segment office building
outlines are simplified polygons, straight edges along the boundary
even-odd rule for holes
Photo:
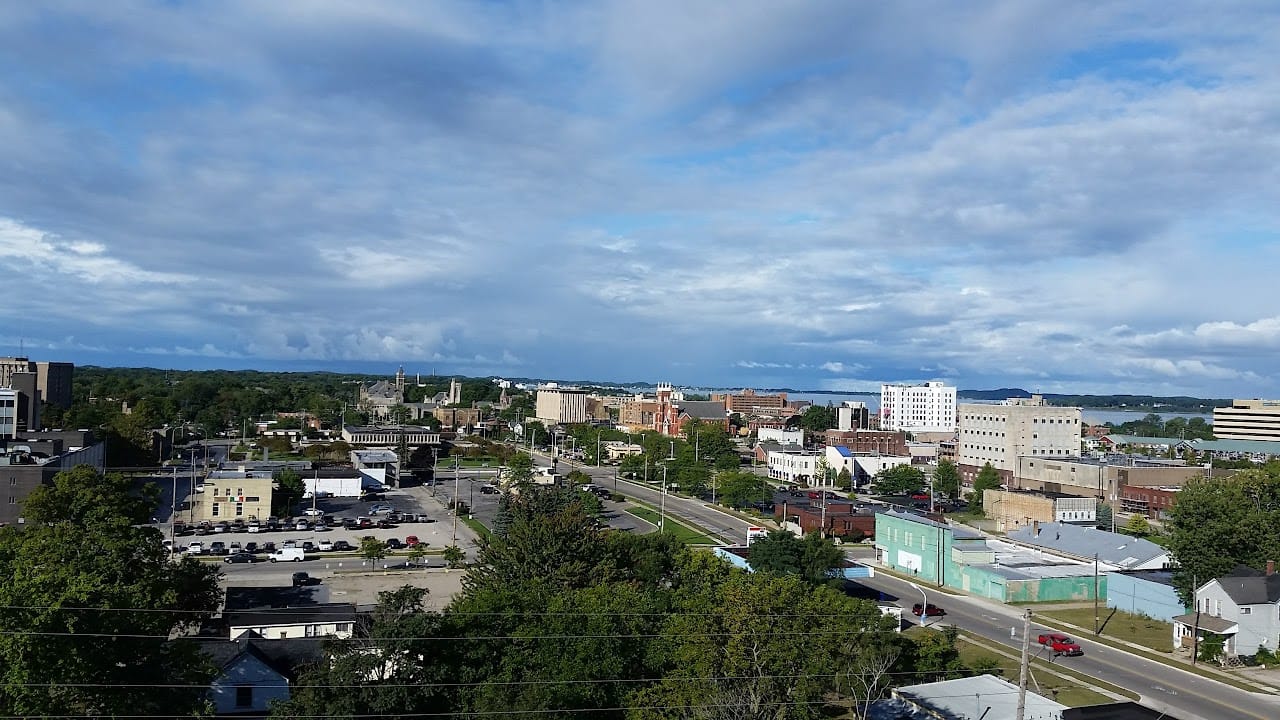
[[[585,423],[590,421],[587,405],[587,391],[579,388],[561,387],[552,382],[538,389],[536,399],[535,414],[538,420],[547,425]]]
[[[7,491],[0,493],[0,526],[24,524],[23,506],[30,493],[42,484],[50,484],[57,473],[81,465],[89,465],[99,472],[103,471],[104,445],[96,441],[91,431],[70,431],[66,432],[25,432],[6,438],[0,432],[0,487]],[[0,407],[0,423],[3,422],[5,408]],[[0,406],[3,405],[4,391],[0,391]]]
[[[869,409],[865,402],[845,401],[837,408],[837,429],[841,431],[849,431],[869,428],[871,422]]]
[[[959,404],[958,464],[964,484],[970,485],[983,466],[989,463],[999,472],[1003,483],[1009,483],[1014,476],[1019,458],[1034,456],[1064,459],[1080,455],[1081,408],[1075,407],[1054,407],[1046,405],[1041,395],[1034,395],[1030,398],[1017,398],[1006,400],[999,404]]]
[[[1213,433],[1217,440],[1247,440],[1280,441],[1280,400],[1238,399],[1233,401],[1230,407],[1215,408],[1213,414]]]
[[[45,403],[62,408],[68,408],[71,404],[71,390],[74,364],[58,362],[34,362],[25,357],[0,357],[0,387],[17,391],[18,395],[14,400],[17,429],[21,431],[32,431],[41,429],[41,404]]]
[[[916,385],[883,384],[881,390],[880,429],[889,431],[926,432],[954,432],[956,425],[956,387],[935,381]]]
[[[784,392],[772,395],[766,394],[758,394],[752,389],[746,389],[738,394],[711,394],[710,401],[723,402],[728,413],[757,414],[775,416],[787,414],[788,406],[787,394]]]

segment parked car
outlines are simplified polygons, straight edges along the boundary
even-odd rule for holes
[[[186,548],[186,553],[192,555],[201,555],[205,554],[205,548],[201,542],[191,542]]]
[[[215,541],[210,544],[209,550],[209,554],[218,555],[223,555],[227,554],[226,544],[221,541]]]
[[[945,610],[931,603],[924,607],[918,603],[912,607],[912,613],[917,616],[921,616],[926,613],[928,617],[938,617],[947,615]]]
[[[481,486],[481,494],[497,494],[499,491],[497,487],[490,484],[485,485]]]
[[[926,493],[919,492],[910,494],[910,499],[916,501],[928,501],[931,497]]]
[[[391,513],[394,509],[390,504],[374,504],[369,506],[368,510],[368,514],[373,515],[381,513]]]
[[[420,544],[419,538],[415,535],[410,535],[406,537],[405,542],[406,547],[415,547]]]
[[[295,587],[299,587],[317,585],[321,582],[320,578],[311,577],[307,572],[297,572],[292,574],[292,585]]]
[[[332,549],[335,551],[350,551],[356,549],[351,544],[344,540],[333,541]]]
[[[237,542],[233,542],[228,546],[228,551],[232,554],[243,552],[242,548],[241,543]]]
[[[274,553],[277,548],[274,542],[269,541],[264,543],[260,549],[262,553],[270,554]]]
[[[404,546],[401,541],[396,538],[388,538],[385,543],[387,548],[394,550],[402,549]]]
[[[1038,643],[1049,648],[1057,655],[1078,656],[1084,654],[1081,646],[1068,636],[1060,633],[1043,633],[1038,636]]]
[[[305,520],[298,520],[294,526],[294,529],[298,531],[305,531],[310,529],[310,524]]]
[[[251,521],[247,527],[247,532],[252,533],[259,533],[264,530],[263,526],[257,521]]]
[[[225,522],[219,522],[213,526],[213,533],[223,533],[227,532],[229,528],[229,524]]]
[[[246,543],[243,548],[244,552],[253,553],[257,553],[260,549],[257,543],[252,541]]]
[[[376,524],[376,528],[386,529],[395,528],[396,524],[386,519],[382,519],[384,520],[379,520]]]
[[[250,553],[242,552],[231,554],[223,558],[223,562],[228,564],[241,563],[252,563],[256,562],[256,558]]]
[[[329,540],[320,540],[317,547],[319,551],[324,552],[332,551],[334,543]]]
[[[324,511],[320,509],[316,508],[308,508],[303,511],[304,515],[312,517],[318,517],[323,515]]]
[[[316,548],[314,543],[310,541],[304,541],[302,544],[302,549],[306,552],[315,552]]]

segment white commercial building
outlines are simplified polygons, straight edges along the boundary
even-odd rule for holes
[[[957,447],[957,463],[965,482],[971,484],[978,471],[988,462],[999,471],[1004,482],[1013,477],[1019,457],[1031,456],[1065,458],[1079,455],[1081,444],[1081,409],[1077,407],[1052,407],[1045,404],[1041,396],[1034,395],[1030,398],[1013,398],[998,404],[963,404],[959,406],[959,429]]]
[[[804,451],[798,452],[770,451],[767,458],[769,477],[775,480],[802,485],[810,485],[816,482],[819,461],[825,459],[825,452],[814,452]]]
[[[937,381],[916,385],[904,385],[884,384],[881,389],[880,430],[915,432],[954,432],[956,425],[956,388]]]
[[[759,442],[770,441],[774,441],[784,445],[798,445],[802,446],[804,443],[804,433],[803,429],[788,430],[779,428],[762,428],[757,429],[757,438]]]
[[[12,389],[0,388],[0,439],[10,439],[16,437],[17,427],[17,415],[18,393]]]
[[[1235,399],[1230,407],[1221,407],[1213,409],[1213,434],[1217,440],[1250,440],[1273,441],[1280,440],[1280,401],[1255,399]]]
[[[576,388],[560,387],[554,384],[549,384],[538,389],[535,410],[536,417],[545,424],[564,424],[585,423],[590,421],[587,406],[588,394],[586,390]]]

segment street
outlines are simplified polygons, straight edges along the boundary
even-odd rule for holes
[[[1258,693],[1251,693],[1160,663],[1091,641],[1088,636],[1072,635],[1085,651],[1083,656],[1057,658],[1055,662],[1105,682],[1120,686],[1140,695],[1142,704],[1161,711],[1167,711],[1187,720],[1218,720],[1228,718],[1255,718],[1259,720],[1272,720],[1280,715],[1280,698]],[[1005,647],[1016,653],[1021,649],[1022,609],[966,596],[947,594],[879,572],[873,579],[858,580],[860,584],[879,591],[905,609],[904,617],[910,617],[911,605],[923,601],[919,587],[923,589],[929,602],[944,608],[948,614],[941,621]],[[1033,611],[1031,630],[1033,654],[1039,650],[1034,637],[1046,627],[1036,624]],[[1016,629],[1017,639],[1010,641],[1011,629]]]

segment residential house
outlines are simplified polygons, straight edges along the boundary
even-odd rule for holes
[[[1275,562],[1268,561],[1265,572],[1241,565],[1227,575],[1207,582],[1196,590],[1196,605],[1192,612],[1174,618],[1173,638],[1175,645],[1189,647],[1193,642],[1193,628],[1199,626],[1201,641],[1208,633],[1223,638],[1223,651],[1226,656],[1249,656],[1264,648],[1273,652],[1280,648],[1280,575],[1275,573]]]
[[[1049,552],[1083,561],[1092,561],[1096,558],[1102,570],[1136,570],[1165,569],[1171,567],[1172,561],[1167,550],[1149,541],[1127,535],[1102,530],[1089,526],[1082,526],[1059,522],[1044,523],[1035,521],[1030,525],[1011,531],[1006,535],[1009,541],[1031,546]]]
[[[272,701],[289,701],[292,687],[303,667],[321,660],[323,656],[322,638],[296,638],[269,640],[247,633],[237,640],[199,640],[198,647],[218,669],[210,687],[209,697],[216,716],[253,717],[268,717]]]
[[[229,632],[229,639],[235,640],[248,633],[254,633],[259,637],[268,639],[326,637],[349,638],[353,636],[356,617],[355,606],[349,603],[325,603],[301,607],[263,608],[223,613]]]

